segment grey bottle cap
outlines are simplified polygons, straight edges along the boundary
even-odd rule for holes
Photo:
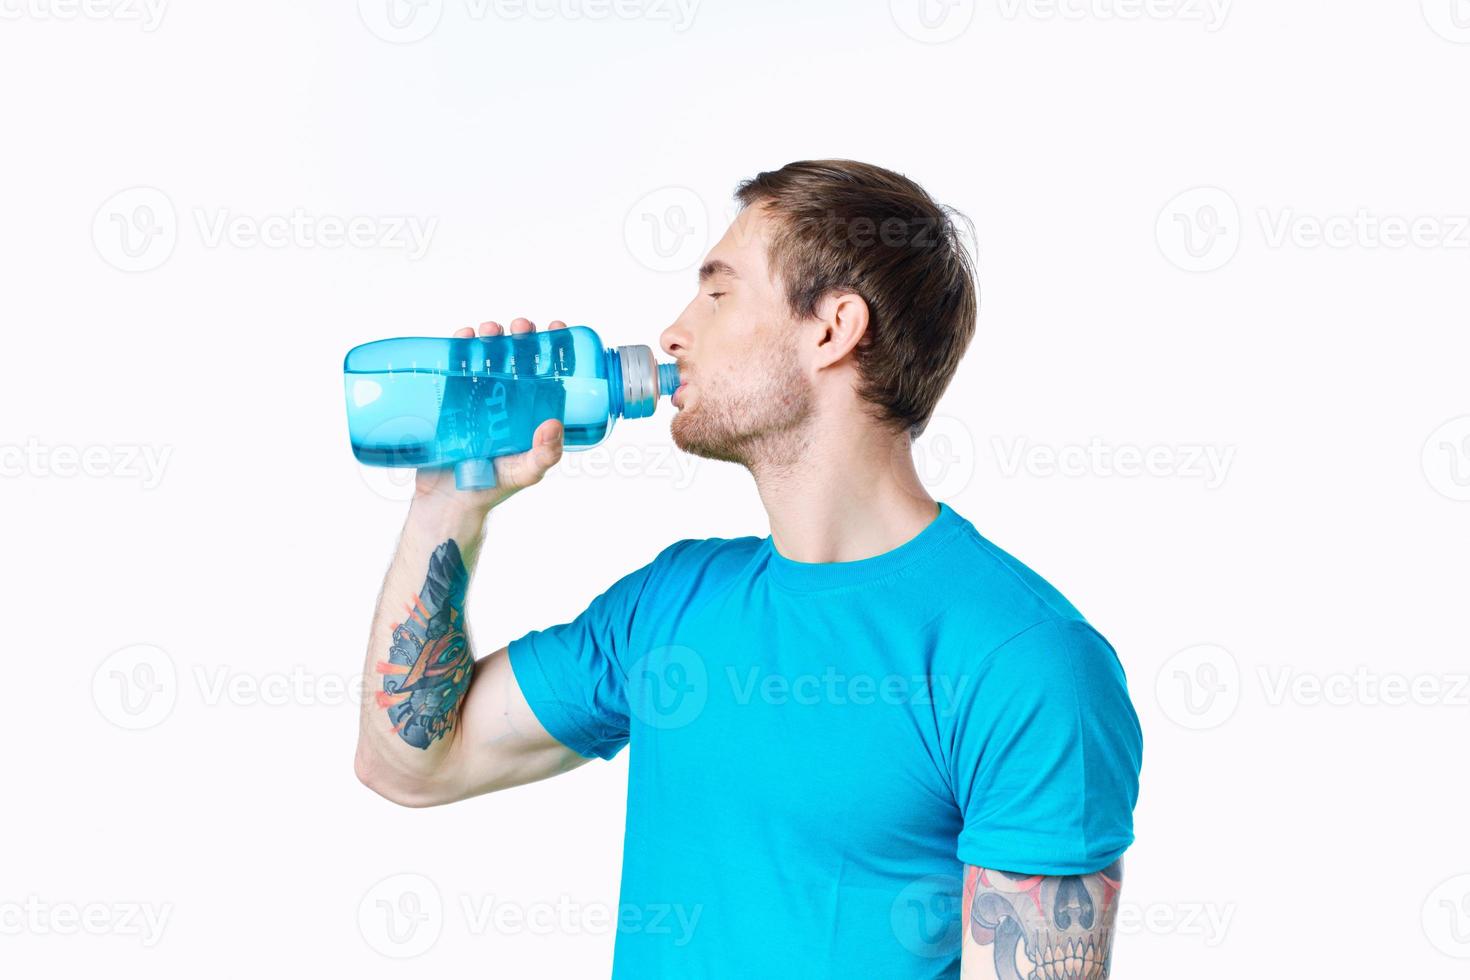
[[[623,384],[623,417],[631,419],[651,416],[655,410],[659,394],[657,366],[651,347],[645,345],[627,345],[618,348]]]

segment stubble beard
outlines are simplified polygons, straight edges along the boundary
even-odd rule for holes
[[[813,410],[813,394],[795,363],[793,350],[772,349],[762,369],[752,371],[752,386],[737,390],[725,379],[700,382],[697,403],[677,413],[671,424],[672,437],[679,448],[701,458],[737,463],[753,470],[769,467],[781,468],[806,453],[806,429]]]

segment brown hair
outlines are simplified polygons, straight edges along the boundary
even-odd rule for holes
[[[787,302],[795,318],[815,317],[819,301],[834,290],[855,292],[867,302],[870,316],[867,332],[855,352],[860,379],[858,394],[875,407],[874,419],[917,437],[927,424],[973,336],[978,306],[973,263],[956,230],[954,210],[938,205],[918,184],[888,169],[850,160],[797,161],[740,182],[734,195],[742,208],[762,204],[776,220],[767,256],[772,269],[784,281]]]

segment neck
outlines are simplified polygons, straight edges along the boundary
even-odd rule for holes
[[[909,436],[867,424],[835,426],[815,416],[798,431],[788,431],[781,450],[764,453],[748,464],[770,522],[772,542],[783,557],[808,563],[856,561],[888,552],[916,536],[937,516],[938,507],[918,478],[913,462]]]

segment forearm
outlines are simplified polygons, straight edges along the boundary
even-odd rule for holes
[[[359,778],[382,793],[390,788],[427,789],[446,777],[444,764],[461,730],[459,722],[475,663],[463,602],[483,541],[486,509],[458,506],[442,497],[421,495],[412,504],[376,605],[364,667],[364,689],[356,763]]]

